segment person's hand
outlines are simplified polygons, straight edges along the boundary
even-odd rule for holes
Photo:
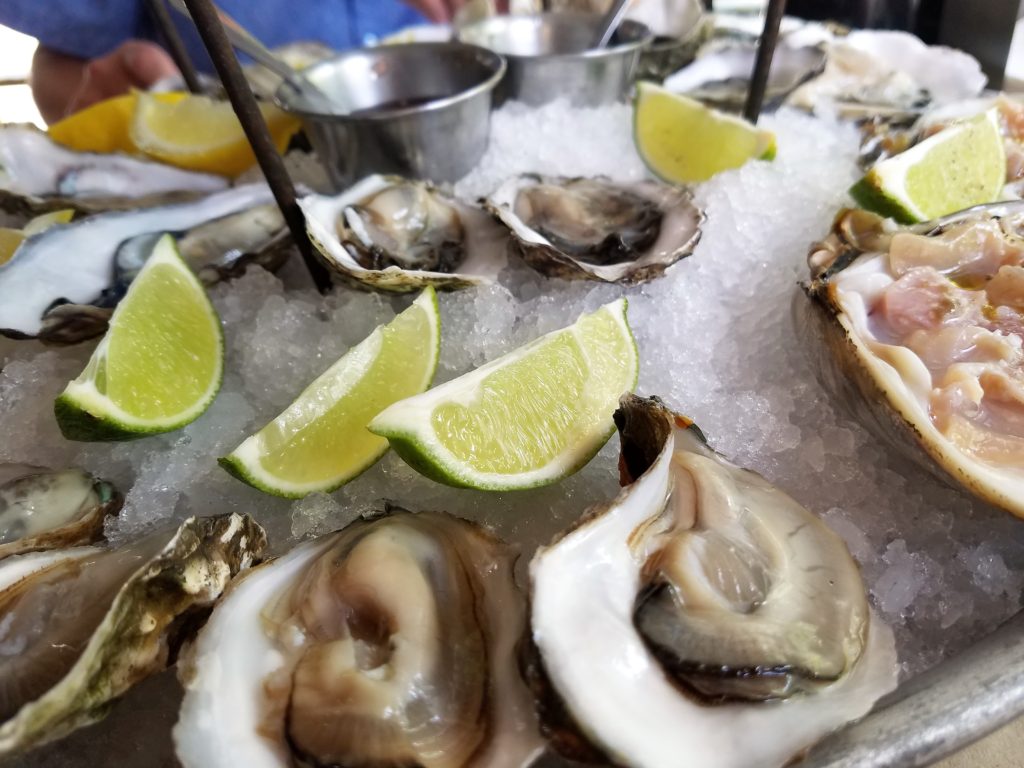
[[[455,14],[462,6],[466,4],[467,0],[404,0],[405,3],[420,12],[433,22],[438,23],[442,23],[451,21]]]
[[[132,88],[146,89],[163,78],[180,74],[171,56],[164,49],[154,43],[138,40],[129,40],[105,56],[92,60],[85,64],[78,87],[67,105],[66,114],[73,113],[102,100],[126,93]]]

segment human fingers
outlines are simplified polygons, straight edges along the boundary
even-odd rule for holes
[[[130,40],[120,46],[115,52],[119,56],[121,64],[128,79],[136,87],[147,88],[162,79],[180,74],[178,69],[170,55],[161,47],[151,42],[139,40]]]
[[[123,44],[109,54],[89,61],[84,68],[78,89],[68,104],[68,114],[81,110],[97,102],[126,93],[132,88],[147,88],[162,78],[177,74],[178,70],[170,56],[160,47],[146,41],[132,40]]]

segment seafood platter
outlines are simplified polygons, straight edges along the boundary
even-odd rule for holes
[[[134,94],[123,147],[93,147],[81,125],[126,114],[123,102],[42,130],[0,125],[0,565],[1,759],[10,766],[505,766],[585,764],[649,768],[869,764],[821,757],[845,730],[966,653],[1019,611],[1024,582],[1024,102],[991,90],[971,56],[896,32],[855,31],[785,17],[756,127],[734,117],[748,92],[759,27],[746,17],[704,13],[689,3],[637,2],[632,22],[650,31],[641,81],[603,104],[507,99],[488,114],[486,150],[459,179],[415,178],[384,169],[344,185],[323,165],[324,150],[274,98],[281,86],[263,70],[249,73],[298,194],[307,237],[334,288],[318,292],[262,174],[225,149],[173,153],[153,138],[178,109],[221,109],[216,96]],[[885,762],[862,737],[872,765],[924,765],[1024,712],[1019,694],[944,742]],[[459,37],[460,29],[411,30],[386,45],[416,45],[420,35]],[[960,713],[985,695],[965,687],[941,700]],[[1024,660],[1002,670],[1020,689]],[[471,2],[465,29],[489,9]]]

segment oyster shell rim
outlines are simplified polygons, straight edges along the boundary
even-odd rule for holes
[[[810,359],[818,382],[831,395],[839,395],[845,410],[874,437],[953,489],[960,490],[1024,520],[1024,494],[1000,489],[1000,485],[1014,482],[1012,478],[1002,478],[1000,471],[973,459],[952,445],[931,422],[926,412],[911,397],[897,401],[893,393],[901,383],[898,373],[889,364],[877,359],[859,337],[835,294],[834,278],[856,263],[879,252],[859,250],[839,236],[840,248],[832,262],[819,269],[811,263],[811,277],[801,283],[794,295],[791,311],[793,325]],[[988,214],[995,218],[1024,213],[1024,201],[1010,201],[974,206],[934,220],[892,230],[928,235],[941,233],[946,227]],[[834,235],[842,217],[853,208],[838,213],[832,231]],[[820,249],[820,242],[810,246],[809,259]],[[1024,488],[1024,477],[1017,481]]]
[[[362,179],[340,193],[333,195],[310,194],[299,198],[298,203],[305,219],[306,231],[314,247],[314,253],[333,275],[353,288],[399,293],[408,293],[432,285],[438,290],[453,290],[494,283],[505,263],[489,264],[485,253],[480,264],[475,265],[473,255],[468,254],[458,268],[465,268],[468,262],[472,269],[480,268],[480,274],[457,271],[449,273],[424,270],[406,270],[394,264],[382,270],[366,269],[348,251],[351,241],[343,240],[337,235],[334,221],[348,205],[356,203],[393,182],[408,180],[403,177],[385,174],[373,174]],[[428,182],[424,182],[433,191],[440,194],[464,216],[472,214],[474,209],[466,203],[442,191]]]
[[[667,185],[648,179],[637,182],[619,182],[605,176],[587,177],[550,176],[538,173],[522,173],[509,178],[484,198],[483,207],[508,229],[510,247],[534,270],[545,276],[573,280],[579,279],[631,285],[645,283],[663,276],[670,267],[693,254],[701,239],[707,216],[703,208],[697,205],[690,188]],[[604,265],[590,264],[560,250],[545,237],[522,221],[514,212],[515,197],[523,182],[540,183],[574,181],[581,178],[616,185],[656,202],[663,213],[663,225],[667,223],[666,209],[694,214],[691,233],[688,238],[669,247],[658,260],[654,251],[663,237],[673,238],[678,232],[660,234],[656,241],[634,260]]]
[[[103,719],[114,702],[134,684],[165,667],[171,648],[166,634],[180,616],[217,599],[234,573],[247,568],[260,556],[267,543],[265,530],[249,516],[232,513],[214,517],[191,517],[180,523],[166,544],[153,557],[139,566],[120,588],[82,652],[63,678],[39,697],[24,704],[13,717],[0,724],[0,756],[11,756],[60,738],[77,729]],[[154,614],[153,601],[161,592],[170,613],[162,618]],[[2,588],[6,589],[32,575],[32,571]],[[82,556],[97,550],[89,548]]]

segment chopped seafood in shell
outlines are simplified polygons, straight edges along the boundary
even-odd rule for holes
[[[0,127],[0,210],[23,215],[33,215],[53,210],[69,208],[82,212],[131,209],[183,200],[227,189],[230,181],[219,176],[180,169],[154,161],[117,153],[105,154],[79,152],[59,145],[41,131],[30,126],[9,125]]]
[[[108,516],[118,514],[124,499],[112,485],[79,469],[53,470],[22,464],[0,464],[0,559],[22,553],[90,544],[102,538],[104,523]]]
[[[482,211],[451,196],[427,182],[404,179],[400,177],[375,175],[366,178],[338,196],[309,195],[298,201],[305,215],[310,238],[333,273],[349,284],[376,290],[406,292],[433,285],[440,289],[465,287],[493,281],[506,263],[498,241],[498,229]]]
[[[213,604],[234,574],[258,560],[266,543],[264,531],[248,517],[234,514],[210,518],[191,518],[174,530],[153,533],[133,543],[111,549],[88,547],[34,553],[7,558],[0,563],[0,605],[4,640],[0,655],[0,756],[16,754],[55,739],[103,718],[114,700],[134,684],[165,667],[178,641],[184,618]]]
[[[668,267],[691,253],[699,240],[704,217],[687,190],[648,181],[630,184],[620,184],[607,179],[559,178],[529,174],[509,179],[484,201],[487,209],[509,229],[515,249],[530,266],[548,276],[614,282],[639,283],[661,276]]]
[[[870,611],[859,571],[841,539],[806,509],[755,473],[733,465],[712,450],[692,422],[667,410],[659,401],[626,394],[615,416],[621,439],[620,471],[627,486],[611,504],[591,510],[571,530],[535,555],[531,565],[531,629],[540,662],[534,678],[543,691],[542,715],[554,747],[574,760],[651,768],[698,765],[704,768],[751,768],[785,765],[829,732],[866,714],[877,699],[895,687],[897,670],[892,632]]]
[[[273,270],[282,264],[290,252],[291,240],[268,187],[260,184],[236,187],[193,202],[132,211],[102,213],[68,224],[51,228],[24,241],[6,264],[0,265],[0,294],[10,298],[0,303],[0,333],[16,338],[36,338],[57,343],[72,343],[104,333],[114,307],[162,234],[169,231],[177,235],[182,256],[203,281],[209,284],[241,273],[253,261]]]
[[[836,396],[849,403],[857,417],[880,439],[898,448],[940,478],[1024,518],[1024,202],[982,205],[928,223],[904,228],[861,210],[844,211],[837,217],[831,236],[813,247],[809,256],[812,278],[806,287],[810,302],[799,296],[795,305],[797,330],[804,334],[820,380]]]
[[[245,765],[254,768],[297,765],[414,765],[432,768],[463,766],[515,767],[529,764],[542,747],[527,688],[517,669],[516,652],[525,627],[525,602],[513,583],[513,552],[479,526],[443,513],[391,511],[382,516],[360,519],[339,531],[307,543],[249,573],[232,586],[178,667],[186,691],[174,737],[178,757],[185,768]]]

